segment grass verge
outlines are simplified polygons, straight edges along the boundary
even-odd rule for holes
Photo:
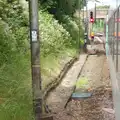
[[[12,63],[7,64],[7,63],[3,65],[0,69],[0,120],[34,120],[33,115],[32,96],[31,76],[30,59],[29,55],[26,56],[26,57],[22,55],[17,55],[15,59],[12,62]],[[42,68],[42,86],[44,90],[45,86],[52,82],[50,78],[56,77],[59,73],[62,68],[66,62],[68,62],[75,54],[75,50],[69,49],[64,50],[66,51],[61,52],[58,56],[50,55],[45,58],[42,58],[41,56],[42,62],[41,60]]]

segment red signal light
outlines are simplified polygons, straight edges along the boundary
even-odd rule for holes
[[[93,23],[94,22],[93,13],[91,10],[90,15],[90,22]]]
[[[120,18],[116,18],[115,22],[116,20],[116,22],[120,22]]]
[[[92,22],[93,24],[94,20],[93,17],[92,19],[91,17],[90,22]]]

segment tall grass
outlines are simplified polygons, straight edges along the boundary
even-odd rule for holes
[[[96,32],[103,32],[104,30],[104,20],[96,20],[96,22],[93,26],[93,31]]]
[[[28,58],[30,57],[26,57],[22,55],[17,55],[15,59],[14,59],[12,63],[8,64],[4,64],[0,69],[0,120],[32,120],[33,117],[32,112],[32,94],[31,83],[30,61]]]

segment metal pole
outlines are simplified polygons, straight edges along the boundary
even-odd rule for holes
[[[94,23],[96,23],[96,2],[95,4],[95,14],[94,19]]]
[[[87,22],[86,26],[85,33],[87,33],[87,42],[89,42],[88,39],[88,13],[87,4],[87,0],[86,1],[86,24]]]
[[[118,46],[119,42],[118,41],[119,37],[118,39],[119,26],[118,27],[119,24],[117,20],[117,33],[117,35],[116,33],[117,37],[116,48],[117,52],[116,50],[117,54],[116,52],[116,70],[118,73]],[[119,8],[117,11],[117,19],[119,18]]]
[[[42,100],[41,85],[41,81],[40,66],[40,48],[39,33],[38,15],[38,0],[29,0],[29,11],[30,27],[30,33],[31,49],[31,62],[32,76],[32,80],[33,96],[33,104],[35,116],[35,120],[41,120],[41,118],[40,118],[42,114]]]
[[[86,18],[88,18],[87,7],[87,0],[86,1]]]
[[[80,0],[79,1],[79,28],[78,41],[78,55],[80,51],[80,21],[81,23],[80,19],[81,7]]]
[[[116,0],[116,9],[118,6],[118,0]]]
[[[107,14],[106,25],[106,55],[108,58],[108,46],[109,48],[108,43],[108,16]]]
[[[113,59],[114,61],[115,53],[115,38],[113,36],[112,40],[113,48],[112,47],[113,51]],[[115,31],[115,18],[116,18],[114,13],[113,18],[113,27],[112,25],[113,29],[113,34]]]
[[[83,23],[85,23],[84,16],[84,6],[83,9]]]

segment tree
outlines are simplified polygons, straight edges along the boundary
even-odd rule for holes
[[[106,5],[102,6],[97,6],[97,9],[109,9],[110,7],[110,5]]]
[[[43,9],[47,9],[49,13],[54,14],[57,18],[62,15],[66,15],[73,16],[74,12],[75,14],[76,9],[80,8],[79,7],[79,1],[81,5],[81,9],[84,5],[83,1],[85,0],[40,0],[40,4],[42,5]]]

